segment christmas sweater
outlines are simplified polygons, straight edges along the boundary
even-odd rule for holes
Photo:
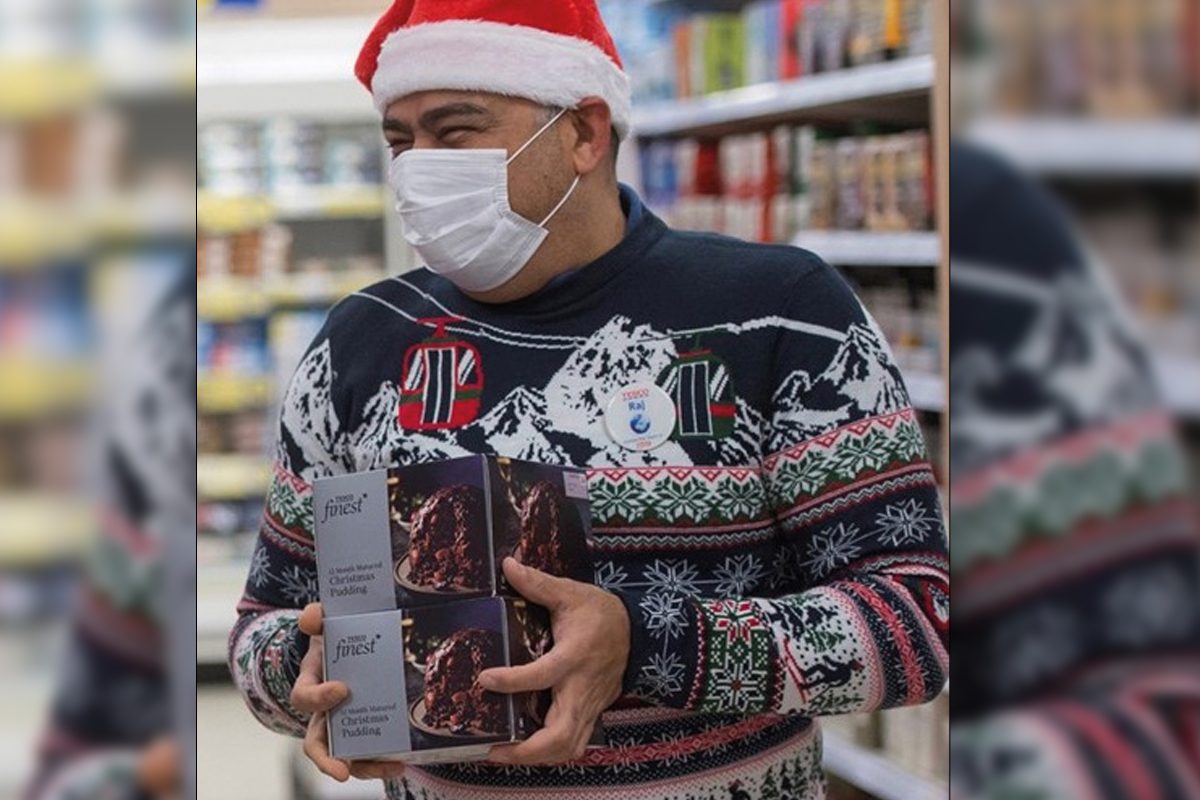
[[[155,251],[155,256],[112,271],[115,276],[137,284],[138,289],[121,309],[120,324],[104,318],[98,327],[101,364],[121,363],[121,370],[105,370],[98,397],[97,427],[89,430],[89,445],[96,450],[97,479],[88,489],[96,508],[96,534],[80,573],[63,653],[55,664],[55,690],[37,746],[36,768],[19,796],[24,800],[152,800],[137,783],[137,769],[145,747],[161,737],[172,735],[187,759],[180,767],[185,786],[194,785],[194,762],[186,755],[194,750],[194,716],[189,719],[183,706],[195,707],[194,603],[187,604],[177,580],[167,581],[195,552],[195,384],[186,377],[195,373],[195,251],[185,243]],[[193,641],[188,660],[171,659],[170,644],[182,638]]]
[[[924,702],[941,691],[947,672],[947,551],[937,486],[902,378],[877,327],[843,279],[813,254],[795,248],[754,245],[715,235],[673,232],[622,188],[630,228],[622,242],[597,261],[529,297],[502,305],[478,304],[424,269],[369,286],[337,304],[297,370],[283,401],[272,485],[231,644],[231,669],[254,715],[272,729],[299,737],[307,720],[287,702],[307,641],[296,626],[299,609],[316,598],[311,486],[320,477],[483,452],[588,468],[598,585],[622,598],[633,628],[623,697],[603,718],[609,744],[565,765],[535,768],[474,763],[413,767],[389,787],[389,796],[440,800],[510,796],[535,788],[572,787],[578,797],[647,798],[822,797],[819,732],[812,718]],[[654,381],[675,400],[678,419],[669,441],[645,453],[624,449],[609,437],[604,418],[608,401],[622,386]]]
[[[1103,277],[1088,259],[1056,202],[1011,167],[971,144],[952,144],[951,192],[956,204],[951,270],[952,482],[951,505],[957,528],[952,562],[956,584],[952,795],[963,800],[1012,796],[1068,798],[1200,797],[1200,533],[1183,451],[1150,369],[1147,353]]]

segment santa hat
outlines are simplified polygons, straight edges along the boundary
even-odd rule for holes
[[[359,80],[370,90],[381,114],[394,99],[419,91],[436,90],[482,91],[529,99],[550,107],[571,108],[590,95],[605,99],[611,111],[614,126],[622,138],[628,133],[631,119],[631,87],[614,44],[592,0],[396,0],[373,28],[358,58],[355,71]]]

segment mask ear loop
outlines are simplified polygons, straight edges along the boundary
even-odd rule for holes
[[[570,198],[580,182],[581,177],[577,174],[574,180],[567,192],[559,202],[540,224],[539,227],[544,227],[558,212],[566,203]]]
[[[506,166],[510,164],[547,130],[552,126],[567,112],[566,108],[561,110],[540,129],[525,143],[505,162]]]

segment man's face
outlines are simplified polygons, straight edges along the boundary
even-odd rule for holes
[[[450,91],[429,91],[405,96],[389,105],[383,118],[383,131],[393,158],[411,150],[432,149],[503,149],[511,156],[546,124],[552,114],[545,107],[527,100],[486,93]],[[547,130],[509,166],[509,199],[513,210],[527,219],[540,221],[565,193],[574,177],[567,144],[562,136],[562,127],[568,124],[565,118]]]

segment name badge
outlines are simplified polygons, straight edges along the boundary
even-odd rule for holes
[[[664,390],[655,384],[647,382],[627,385],[618,390],[610,399],[606,410],[605,421],[607,430],[611,438],[622,447],[636,451],[652,450],[663,444],[673,433],[676,423],[676,410],[674,401]]]

